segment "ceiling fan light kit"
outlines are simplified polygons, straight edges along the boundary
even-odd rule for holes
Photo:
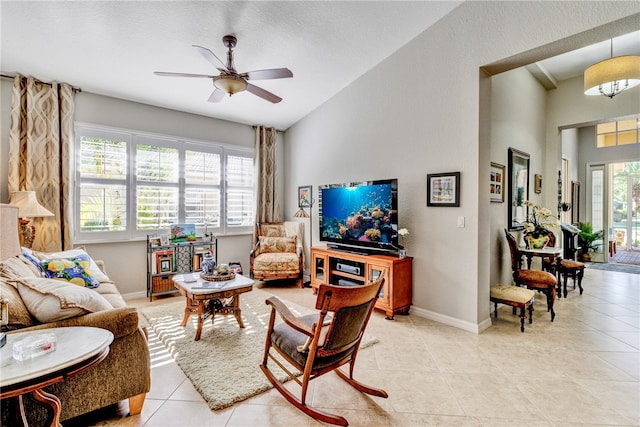
[[[613,40],[611,40],[611,57],[607,59],[594,64],[587,68],[584,73],[584,91],[585,95],[602,95],[612,98],[623,91],[634,87],[640,84],[640,55],[629,55],[613,57]]]
[[[213,78],[213,83],[215,87],[228,93],[230,96],[236,93],[241,92],[246,90],[248,85],[247,81],[242,78],[238,76],[228,75],[221,75]]]
[[[288,68],[282,68],[251,71],[243,73],[238,73],[235,69],[233,58],[233,49],[237,43],[236,37],[232,35],[225,35],[222,40],[224,45],[228,48],[226,64],[210,50],[201,46],[193,45],[205,59],[213,65],[221,73],[216,76],[200,74],[165,72],[153,72],[159,76],[211,78],[215,88],[208,100],[214,103],[221,102],[225,94],[232,95],[246,90],[254,95],[273,103],[278,103],[283,99],[264,89],[249,83],[248,80],[261,80],[287,78],[293,77],[293,73]]]

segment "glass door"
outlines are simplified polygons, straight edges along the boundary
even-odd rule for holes
[[[587,222],[590,222],[594,233],[604,230],[603,238],[593,242],[591,257],[591,261],[604,262],[608,262],[608,252],[604,249],[608,242],[608,234],[605,225],[608,223],[607,218],[608,211],[605,207],[606,183],[605,164],[590,164],[587,168],[587,187],[589,190],[587,194]]]
[[[640,251],[640,162],[627,162],[625,163],[616,163],[611,165],[612,175],[612,183],[611,224],[611,238],[615,243],[617,250]]]

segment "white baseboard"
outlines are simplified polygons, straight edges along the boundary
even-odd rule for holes
[[[121,294],[121,295],[125,301],[135,299],[147,297],[147,295],[146,291],[139,291],[141,292],[136,292],[124,294]]]
[[[478,324],[468,322],[428,310],[413,306],[411,308],[411,313],[427,319],[436,321],[443,324],[451,326],[470,332],[478,334],[490,327],[492,325],[490,317],[488,318]]]

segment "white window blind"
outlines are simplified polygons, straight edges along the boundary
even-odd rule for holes
[[[170,225],[180,223],[195,224],[198,234],[206,231],[218,234],[251,232],[254,215],[254,203],[253,150],[206,142],[180,139],[164,136],[83,124],[76,124],[76,135],[76,201],[75,242],[113,241],[144,237],[148,234],[164,234],[169,232]]]

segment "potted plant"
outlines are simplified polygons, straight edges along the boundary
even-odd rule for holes
[[[591,257],[590,253],[598,250],[600,243],[595,243],[595,241],[603,239],[604,235],[604,229],[594,233],[592,225],[590,222],[581,223],[578,226],[580,232],[578,236],[578,240],[580,247],[580,259],[583,261],[591,261]]]

